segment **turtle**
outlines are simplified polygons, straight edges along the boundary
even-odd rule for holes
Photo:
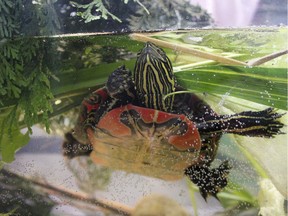
[[[209,195],[217,198],[217,194],[226,186],[229,172],[232,167],[227,160],[215,168],[210,168],[211,164],[215,158],[222,134],[229,133],[254,137],[273,137],[281,132],[281,128],[285,125],[278,120],[285,114],[277,113],[273,107],[260,111],[246,111],[230,115],[219,115],[202,99],[194,93],[187,92],[181,93],[185,89],[178,84],[174,74],[172,65],[164,50],[148,41],[142,50],[138,53],[133,73],[123,65],[119,67],[110,74],[104,87],[98,89],[85,98],[82,103],[77,125],[73,132],[73,140],[85,144],[87,148],[80,152],[89,154],[95,163],[130,172],[138,173],[168,180],[181,179],[185,174],[198,188],[205,201]]]

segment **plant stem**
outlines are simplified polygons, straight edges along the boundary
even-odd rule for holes
[[[26,181],[28,181],[35,185],[36,185],[47,191],[48,191],[49,194],[54,194],[60,196],[68,198],[89,204],[95,205],[95,206],[109,210],[115,213],[128,216],[131,215],[132,208],[129,207],[120,203],[108,200],[91,198],[86,194],[78,191],[77,193],[72,191],[67,190],[66,188],[62,188],[58,186],[54,186],[46,182],[42,182],[26,177],[20,176],[14,173],[10,173],[10,175],[13,175],[17,177]]]
[[[224,64],[233,65],[239,65],[246,66],[246,63],[230,58],[225,57],[207,52],[202,51],[185,46],[177,44],[172,44],[172,43],[149,37],[145,35],[137,33],[132,33],[134,34],[130,34],[130,37],[135,40],[145,42],[151,42],[157,45],[186,53],[191,54],[195,56],[216,61]]]
[[[288,54],[288,50],[284,50],[282,51],[273,53],[256,59],[251,59],[253,60],[248,61],[247,65],[250,66],[258,66],[267,62],[283,55]]]

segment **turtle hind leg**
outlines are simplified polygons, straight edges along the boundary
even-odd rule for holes
[[[269,108],[261,111],[246,111],[232,115],[227,115],[213,116],[213,118],[208,120],[204,122],[197,123],[197,127],[200,133],[204,134],[206,133],[210,134],[217,133],[232,133],[246,136],[263,137],[273,137],[278,134],[282,134],[281,129],[285,125],[278,120],[278,119],[282,117],[285,113],[277,113],[273,108]]]
[[[277,120],[282,117],[285,113],[279,114],[281,113],[274,112],[276,111],[272,108],[267,108],[267,109],[260,111],[257,112],[249,111],[242,112],[231,116],[233,120],[230,120],[230,126],[235,127],[233,128],[235,129],[231,128],[231,133],[239,134],[240,135],[264,137],[274,137],[272,136],[279,134],[283,134],[280,129],[285,125],[279,121]]]
[[[199,189],[200,193],[205,200],[206,202],[208,196],[211,195],[217,199],[218,199],[217,194],[222,189],[227,185],[227,177],[231,168],[231,167],[228,162],[229,161],[225,161],[217,168],[211,169],[206,165],[193,165],[185,169],[185,175],[187,175],[193,183],[199,187]]]

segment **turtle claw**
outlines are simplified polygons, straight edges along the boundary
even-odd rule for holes
[[[205,201],[207,201],[207,197],[210,195],[214,197],[219,200],[217,196],[218,192],[222,190],[227,184],[227,176],[231,167],[228,161],[224,161],[218,168],[211,169],[206,165],[193,165],[187,168],[186,167],[185,173],[190,179],[191,181],[199,187],[200,194],[201,194]]]
[[[242,117],[245,117],[245,122],[246,126],[249,130],[246,131],[244,130],[238,134],[242,135],[255,136],[263,137],[267,137],[269,138],[279,134],[283,134],[284,133],[280,130],[284,127],[284,124],[279,121],[279,117],[280,119],[286,113],[277,113],[274,108],[267,108],[267,109],[260,111],[256,112],[250,111],[245,111],[237,115],[241,116]]]

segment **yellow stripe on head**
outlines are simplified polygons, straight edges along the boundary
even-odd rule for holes
[[[172,65],[170,61],[165,53],[162,49],[151,43],[147,42],[145,46],[138,55],[134,71],[134,79],[137,93],[142,104],[146,107],[155,109],[160,110],[167,111],[171,109],[174,101],[174,97],[172,96],[164,100],[164,96],[170,93],[175,91],[175,81],[173,73]]]

